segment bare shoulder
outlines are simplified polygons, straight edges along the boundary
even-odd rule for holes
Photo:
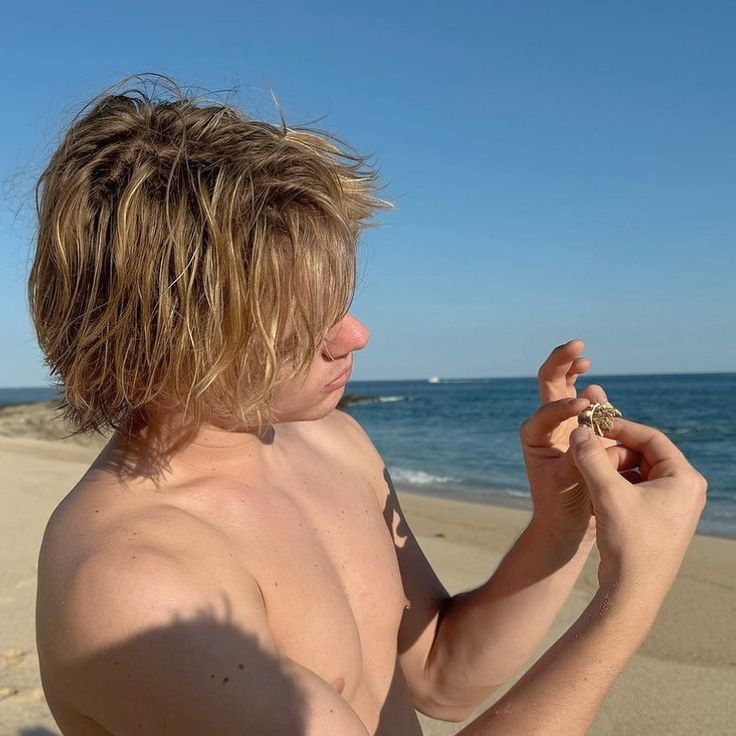
[[[37,632],[40,648],[49,665],[83,655],[87,651],[130,633],[134,617],[140,614],[135,608],[150,593],[158,592],[163,605],[155,606],[146,600],[146,612],[153,619],[140,622],[141,627],[172,613],[177,605],[192,605],[203,600],[209,591],[201,576],[197,550],[204,549],[208,533],[201,523],[175,508],[121,508],[104,498],[92,503],[83,493],[68,496],[56,509],[47,523],[38,558]]]
[[[359,422],[351,415],[343,410],[334,409],[325,419],[341,441],[358,453],[364,458],[366,462],[383,465],[381,456],[367,433]]]
[[[71,578],[64,602],[64,613],[54,636],[65,638],[64,657],[42,664],[45,684],[50,684],[50,706],[56,697],[65,710],[82,714],[113,734],[142,732],[179,734],[202,733],[258,733],[269,717],[266,705],[271,705],[265,684],[296,699],[296,687],[282,665],[280,656],[270,636],[261,592],[252,576],[241,575],[237,582],[237,601],[213,595],[218,582],[217,570],[197,571],[181,559],[167,554],[160,548],[148,547],[123,552],[120,548],[102,549],[84,559]],[[287,733],[300,714],[286,710],[280,716]]]
[[[344,427],[350,427],[355,433],[365,435],[365,431],[357,420],[349,413],[343,410],[335,409],[327,416]]]
[[[106,548],[100,547],[80,558],[73,570],[66,570],[63,598],[57,598],[63,605],[51,605],[55,619],[54,635],[63,635],[63,651],[56,647],[58,664],[64,664],[83,659],[91,654],[116,645],[148,629],[167,625],[176,619],[196,615],[199,608],[205,605],[208,588],[200,589],[201,575],[195,575],[186,559],[172,554],[161,545],[134,543],[128,546],[113,544]]]
[[[240,649],[242,666],[275,666],[276,653],[268,632],[260,587],[247,571],[216,564],[222,557],[211,535],[176,510],[157,510],[145,517],[136,513],[120,514],[110,523],[92,521],[83,540],[75,540],[73,530],[85,517],[81,509],[68,504],[49,522],[40,553],[36,627],[40,666],[49,705],[56,704],[61,715],[74,712],[91,719],[111,733],[137,732],[127,718],[134,716],[152,732],[188,733],[185,698],[196,699],[200,691],[232,678],[234,652]],[[149,706],[149,694],[156,691],[157,703]],[[189,713],[195,722],[207,714]],[[195,732],[208,733],[203,721]],[[159,532],[150,531],[153,524],[160,524]],[[211,549],[209,559],[203,550]]]
[[[383,459],[375,445],[360,423],[349,413],[339,410],[333,410],[329,417],[345,453],[350,457],[352,462],[359,464],[372,486],[381,507],[384,508],[389,491],[390,483],[387,470]]]
[[[383,462],[381,457],[370,438],[358,421],[348,413],[337,409],[333,410],[318,420],[297,422],[293,425],[305,447],[336,467],[344,462],[355,470],[375,472],[376,467],[383,468]]]

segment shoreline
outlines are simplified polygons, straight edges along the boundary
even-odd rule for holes
[[[484,489],[480,493],[467,492],[462,489],[455,488],[451,490],[434,486],[420,487],[399,483],[393,483],[398,493],[413,495],[422,497],[443,499],[451,502],[455,501],[483,506],[517,510],[528,513],[532,511],[531,499],[523,496],[514,496],[506,495],[504,491],[492,489]],[[732,541],[736,542],[736,527],[731,534],[708,530],[696,531],[695,536]]]
[[[68,443],[80,447],[97,448],[98,453],[108,438],[90,435],[63,436],[70,428],[65,426],[58,414],[58,402],[54,400],[44,400],[0,405],[0,436],[11,438],[23,438]],[[459,486],[452,483],[444,484],[413,484],[395,480],[394,485],[406,492],[431,497],[438,497],[506,508],[513,508],[531,511],[531,500],[527,489],[493,487],[490,482],[482,487]],[[696,535],[736,541],[736,522],[730,523],[717,518],[717,511],[714,518],[701,517]],[[351,400],[360,399],[360,396],[350,395]],[[710,513],[707,505],[703,515]]]

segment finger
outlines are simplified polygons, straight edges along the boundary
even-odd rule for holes
[[[598,403],[602,404],[607,402],[608,400],[606,393],[600,385],[594,384],[590,384],[583,389],[580,393],[581,397],[587,398],[593,403]]]
[[[567,397],[567,382],[566,377],[574,360],[580,355],[584,346],[583,340],[575,339],[555,348],[540,368],[538,374],[540,400],[542,404]]]
[[[623,445],[615,445],[604,448],[613,467],[620,472],[633,469],[639,468],[642,459],[639,453]]]
[[[605,493],[613,489],[619,477],[617,471],[613,468],[601,439],[591,429],[581,426],[573,430],[570,436],[572,460],[583,477],[593,500],[601,493]]]
[[[623,476],[627,472],[634,470],[639,473],[640,454],[622,445],[614,445],[603,448],[613,469]],[[564,456],[569,461],[569,466],[573,472],[573,477],[579,475],[579,471],[572,454],[572,447]],[[601,444],[604,444],[605,440],[601,440]]]
[[[652,465],[646,460],[643,456],[640,462],[639,470],[645,480],[648,478],[651,471]]]
[[[568,389],[574,387],[576,381],[579,376],[590,368],[591,362],[587,357],[578,357],[573,362],[566,376],[566,384]]]
[[[616,418],[612,429],[606,433],[606,437],[615,439],[631,449],[641,453],[642,459],[640,467],[647,477],[655,478],[670,475],[683,467],[689,465],[684,455],[663,432],[652,427],[624,419]]]
[[[532,415],[522,423],[520,430],[520,436],[525,446],[549,446],[552,433],[558,428],[560,424],[581,412],[589,405],[588,399],[583,398],[575,399],[561,399],[544,404]]]

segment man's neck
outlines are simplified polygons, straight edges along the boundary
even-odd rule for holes
[[[276,453],[280,442],[289,433],[287,424],[266,425],[260,429],[243,427],[227,421],[203,422],[195,426],[185,422],[183,413],[169,409],[151,412],[144,423],[132,424],[116,431],[95,465],[115,473],[121,481],[129,484],[141,481],[159,486],[174,476],[194,473],[196,468],[204,473],[219,469],[225,472],[246,465],[256,466]]]

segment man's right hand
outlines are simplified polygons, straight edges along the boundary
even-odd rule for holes
[[[628,466],[632,467],[638,457],[639,470],[620,474],[613,468],[600,439],[587,427],[576,428],[571,435],[571,451],[574,462],[585,479],[596,518],[597,542],[601,558],[599,581],[601,588],[630,590],[637,595],[656,596],[661,602],[671,585],[680,566],[706,501],[707,482],[678,449],[661,431],[645,425],[617,418],[614,428],[605,435],[623,444],[622,451],[633,453]],[[649,598],[656,606],[657,600]]]
[[[549,736],[583,736],[587,734],[602,701],[617,676],[644,639],[679,568],[704,506],[707,483],[661,431],[625,420],[616,420],[614,429],[605,436],[620,441],[617,467],[634,468],[620,473],[615,470],[600,438],[587,428],[576,428],[571,434],[571,456],[584,478],[596,518],[596,537],[601,559],[599,570],[600,589],[574,624],[500,699],[459,732],[458,736],[518,736],[539,732]]]

